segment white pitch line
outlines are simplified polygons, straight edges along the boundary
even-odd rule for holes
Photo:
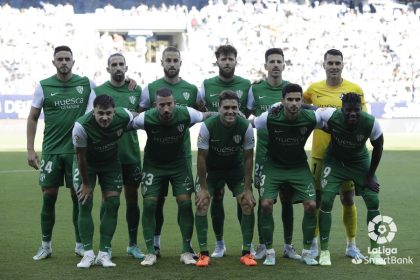
[[[26,169],[24,170],[0,170],[0,174],[13,173],[20,173],[35,172],[39,170],[34,170]]]

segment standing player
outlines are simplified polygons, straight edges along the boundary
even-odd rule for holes
[[[198,97],[200,107],[203,106],[209,111],[218,111],[219,107],[219,95],[224,90],[230,90],[235,92],[239,98],[239,110],[248,117],[248,113],[246,112],[247,96],[250,86],[250,81],[241,77],[234,75],[237,62],[237,51],[232,45],[223,45],[218,47],[215,53],[216,59],[216,64],[219,69],[219,75],[208,79],[204,80],[199,90]],[[225,217],[223,205],[224,189],[222,188],[217,191],[214,194],[211,205],[211,212],[213,227],[216,238],[216,247],[211,256],[218,258],[225,256],[226,248],[223,238],[224,217]],[[238,203],[237,208],[237,213],[239,222],[242,216],[241,207]]]
[[[121,164],[122,176],[124,187],[124,191],[126,203],[126,219],[128,227],[129,241],[127,249],[127,253],[133,257],[139,259],[144,258],[144,255],[137,245],[137,236],[140,217],[140,211],[138,203],[138,190],[141,179],[141,168],[140,151],[138,137],[136,131],[131,131],[124,134],[118,142],[119,159]],[[122,54],[117,53],[111,55],[108,59],[108,65],[107,70],[110,75],[110,80],[99,86],[93,89],[97,96],[105,94],[112,97],[116,106],[125,108],[132,112],[138,112],[141,88],[137,87],[133,90],[128,89],[129,82],[125,80],[125,74],[128,69],[125,58]],[[103,213],[104,208],[101,206],[101,218]]]
[[[51,244],[53,227],[55,222],[55,206],[60,186],[65,182],[70,191],[73,204],[73,223],[75,230],[76,245],[75,253],[82,257],[84,252],[79,233],[77,219],[79,211],[77,197],[72,187],[72,164],[74,151],[71,140],[71,133],[75,120],[86,112],[90,95],[93,101],[94,94],[91,90],[95,84],[87,78],[72,73],[72,68],[74,64],[73,54],[69,46],[57,46],[54,51],[54,58],[52,62],[58,73],[37,83],[27,123],[27,158],[29,166],[40,170],[39,181],[42,190],[43,198],[41,217],[42,245],[33,259],[40,260],[50,257],[52,252]],[[45,125],[40,166],[38,156],[34,149],[34,141],[41,109],[44,111],[44,119]]]
[[[74,125],[73,132],[73,142],[76,152],[73,170],[74,185],[79,201],[79,214],[78,221],[80,234],[85,252],[81,261],[77,264],[77,268],[88,268],[95,263],[104,267],[113,267],[117,265],[112,262],[108,251],[117,225],[118,211],[120,203],[119,197],[123,184],[118,149],[118,140],[123,134],[134,117],[129,111],[123,108],[116,108],[112,97],[105,95],[100,95],[93,101],[94,110],[79,118]],[[101,188],[103,200],[101,207],[102,214],[100,224],[100,237],[99,252],[96,258],[93,249],[93,240],[94,226],[92,217],[93,199],[93,193],[97,177]]]
[[[272,105],[282,99],[282,89],[290,82],[282,79],[282,73],[285,67],[284,60],[284,55],[282,49],[278,48],[271,48],[266,51],[265,56],[265,62],[264,66],[267,71],[267,80],[256,83],[252,85],[248,94],[248,99],[247,108],[253,115],[258,116],[270,109]],[[284,189],[280,191],[280,197],[282,205],[282,217],[284,232],[284,245],[283,256],[287,258],[296,259],[300,259],[300,255],[296,254],[295,250],[292,244],[293,230],[293,206],[291,200],[290,189]],[[264,183],[261,175],[267,155],[267,150],[268,134],[267,130],[259,129],[257,132],[257,144],[255,164],[254,185],[259,191],[260,182]],[[256,250],[255,259],[261,259],[265,257],[266,250],[264,242],[262,238],[260,218],[261,208],[261,204],[259,199],[258,208],[258,223],[259,245]]]
[[[343,62],[343,55],[340,50],[330,49],[324,55],[324,61],[323,65],[326,75],[326,79],[310,85],[304,95],[305,103],[312,104],[318,107],[331,107],[340,108],[342,94],[348,92],[354,92],[362,95],[362,107],[365,112],[366,110],[362,89],[356,84],[342,78]],[[357,230],[357,211],[354,202],[354,185],[352,181],[344,182],[340,190],[340,197],[343,207],[343,220],[346,230],[347,240],[346,255],[352,258],[364,258],[359,249],[357,248],[355,238]],[[323,161],[326,149],[331,138],[329,134],[319,129],[315,129],[313,137],[311,160],[311,170],[315,177],[317,196],[317,208],[319,208],[321,199],[321,193],[320,180]],[[318,256],[318,251],[317,238],[314,239],[311,249],[314,256]]]
[[[253,210],[255,203],[251,188],[254,139],[253,130],[248,120],[238,116],[239,108],[239,99],[235,92],[226,90],[219,95],[219,114],[206,120],[201,126],[198,142],[197,175],[196,203],[197,207],[195,218],[197,234],[200,248],[200,257],[196,264],[201,267],[209,265],[210,259],[207,247],[207,235],[208,229],[207,214],[210,200],[215,190],[223,188],[226,183],[242,209],[241,229],[243,241],[241,263],[251,267],[257,264],[250,253],[250,248],[253,236],[255,219]]]
[[[361,96],[357,93],[346,93],[342,99],[342,110],[329,108],[318,110],[323,121],[327,124],[328,128],[331,132],[331,140],[325,156],[321,182],[322,186],[322,197],[319,218],[320,230],[321,252],[319,260],[319,265],[331,265],[330,254],[328,250],[328,246],[331,223],[331,212],[336,194],[344,181],[352,180],[355,184],[357,192],[362,196],[367,208],[367,222],[371,221],[380,214],[379,209],[379,197],[378,199],[379,186],[375,173],[381,159],[384,141],[382,131],[379,124],[375,118],[371,115],[362,111],[362,101]],[[378,265],[385,265],[386,263],[377,250],[378,246],[377,241],[371,238],[371,251],[368,262]],[[373,148],[371,160],[370,157],[365,144],[369,138]],[[374,232],[379,236],[377,227]]]
[[[163,88],[156,91],[155,108],[142,113],[134,119],[133,125],[134,129],[144,129],[147,134],[147,140],[145,148],[142,177],[143,211],[142,219],[143,233],[148,252],[141,264],[145,266],[152,266],[157,260],[153,239],[156,223],[156,212],[158,197],[162,192],[162,188],[171,183],[173,192],[177,202],[179,215],[178,222],[182,236],[182,252],[180,262],[187,264],[196,264],[190,249],[190,244],[193,230],[194,218],[192,208],[191,195],[193,187],[192,171],[189,167],[185,153],[184,137],[190,126],[207,118],[212,113],[202,113],[192,108],[184,106],[176,106],[171,90],[167,88]]]
[[[303,237],[302,261],[309,265],[317,265],[317,261],[310,254],[310,248],[316,225],[316,210],[314,180],[309,168],[304,146],[314,127],[322,127],[323,123],[314,111],[301,108],[303,100],[301,87],[296,84],[288,84],[282,90],[282,103],[284,109],[275,108],[262,114],[254,120],[256,129],[268,129],[268,156],[261,174],[264,180],[260,182],[261,206],[261,226],[263,237],[267,250],[264,265],[275,265],[275,252],[273,248],[273,235],[274,229],[273,212],[273,204],[279,193],[279,190],[287,186],[293,189],[293,195],[292,199],[294,203],[303,202],[304,210],[304,215],[302,223]]]
[[[180,52],[177,48],[170,46],[163,51],[161,64],[164,72],[164,77],[161,78],[147,85],[144,89],[141,96],[141,111],[144,111],[153,107],[156,100],[156,92],[162,88],[169,88],[171,91],[177,105],[188,106],[196,109],[197,95],[198,90],[196,86],[189,83],[181,78],[179,74],[182,63]],[[160,256],[160,237],[163,224],[164,221],[163,210],[165,199],[168,193],[168,185],[162,187],[162,194],[159,195],[158,203],[156,211],[156,228],[154,236],[154,245],[157,255]],[[192,171],[192,160],[190,134],[188,129],[185,134],[184,147],[189,167]],[[188,237],[191,239],[192,236]]]

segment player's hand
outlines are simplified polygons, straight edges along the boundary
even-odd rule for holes
[[[91,196],[92,190],[87,184],[84,184],[82,183],[80,188],[79,189],[76,193],[78,198],[78,200],[82,202],[82,204],[86,204],[85,203],[90,196]]]
[[[256,205],[256,201],[251,190],[243,190],[245,191],[241,194],[240,201],[241,201],[247,205],[251,206],[249,207],[254,207]]]
[[[365,179],[365,186],[366,186],[371,190],[377,193],[379,192],[380,188],[380,187],[379,183],[375,182],[373,179],[373,177],[369,176]]]
[[[197,208],[202,208],[209,205],[210,194],[209,194],[208,190],[205,190],[201,189],[196,193],[196,197],[195,202]]]
[[[137,86],[137,82],[134,80],[128,77],[126,78],[126,82],[130,83],[128,85],[128,87],[129,91],[133,91],[136,87]]]
[[[28,150],[27,155],[27,159],[28,165],[37,170],[39,169],[39,159],[37,153],[33,150]]]

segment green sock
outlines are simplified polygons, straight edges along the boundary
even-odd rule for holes
[[[165,197],[159,197],[157,202],[156,211],[156,216],[155,220],[156,224],[155,231],[154,235],[161,235],[161,231],[163,226],[164,220],[163,209],[165,201]]]
[[[250,247],[252,242],[254,230],[255,218],[254,212],[253,212],[249,215],[242,214],[241,225],[242,234],[243,238],[243,248],[242,250],[246,251],[250,251]]]
[[[140,211],[139,206],[137,202],[133,203],[126,203],[126,219],[128,228],[129,242],[129,246],[132,246],[137,244],[137,239],[138,229],[140,217]]]
[[[81,243],[81,239],[80,237],[78,224],[79,208],[78,199],[76,195],[71,195],[72,203],[73,204],[72,219],[74,227],[75,233],[75,238],[77,243]]]
[[[242,215],[243,217],[242,213],[242,209],[241,205],[237,202],[237,218],[239,222],[240,226],[242,222]]]
[[[261,225],[262,223],[261,229],[266,246],[267,249],[271,249],[273,246],[273,239],[274,225],[274,221],[272,212],[268,213],[261,212]]]
[[[207,215],[201,216],[196,213],[195,216],[195,223],[197,235],[198,243],[199,241],[200,252],[207,251],[208,251],[207,245],[208,229],[208,224]]]
[[[92,216],[91,211],[92,213],[93,201],[92,197],[89,197],[83,205],[80,201],[79,204],[79,212],[78,225],[80,237],[83,244],[84,248],[85,251],[92,250],[92,246],[94,227]]]
[[[367,223],[369,223],[375,217],[379,215],[380,215],[380,211],[378,209],[374,210],[369,210],[368,208],[367,213]],[[373,248],[377,248],[379,247],[378,243],[374,240],[370,238],[370,247]],[[376,226],[374,230],[375,234],[376,232],[377,236],[378,236],[382,235],[378,232],[378,226]]]
[[[308,213],[304,212],[304,215],[302,223],[303,239],[303,248],[306,249],[310,249],[313,239],[315,233],[316,223],[316,213],[315,211],[312,213]],[[292,243],[288,243],[286,244],[290,244]]]
[[[321,209],[320,208],[319,214],[319,218],[320,236],[320,240],[321,250],[328,250],[328,245],[330,232],[331,226],[332,221],[331,212],[325,212]]]
[[[55,222],[55,205],[57,198],[56,196],[49,196],[45,194],[43,196],[43,203],[41,213],[41,223],[42,241],[51,241],[52,233]]]
[[[291,203],[282,203],[282,219],[284,231],[284,243],[287,244],[292,244],[293,232],[293,221],[294,217],[293,206]]]
[[[108,251],[111,246],[111,242],[116,229],[118,217],[118,211],[120,203],[120,199],[119,196],[112,196],[105,199],[104,204],[104,208],[105,208],[103,216],[100,225],[100,239],[99,250],[104,252],[108,252]]]
[[[177,201],[179,214],[179,226],[181,231],[183,243],[182,241],[182,252],[189,252],[190,248],[190,244],[193,232],[194,218],[192,208],[192,204],[191,200],[186,200],[182,201]]]
[[[143,202],[142,226],[143,228],[143,235],[147,249],[149,254],[154,254],[155,252],[153,241],[156,224],[156,218],[155,220],[157,201],[150,199],[144,199]]]
[[[224,228],[224,222],[225,216],[224,209],[223,200],[216,200],[214,198],[211,202],[210,210],[211,212],[212,224],[215,235],[217,241],[219,241],[223,240]]]

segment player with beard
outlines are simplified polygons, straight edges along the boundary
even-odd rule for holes
[[[139,143],[138,137],[136,131],[131,131],[126,133],[119,139],[118,144],[119,159],[121,164],[122,176],[124,187],[124,191],[126,203],[126,219],[128,227],[129,243],[128,241],[127,253],[133,257],[139,259],[144,258],[144,255],[137,245],[137,236],[140,217],[140,211],[138,203],[138,190],[141,179],[141,163]],[[128,89],[129,82],[125,80],[125,75],[128,69],[125,58],[121,53],[114,53],[108,59],[108,65],[107,70],[110,75],[110,80],[99,86],[93,89],[97,96],[105,94],[112,97],[117,107],[123,107],[132,112],[139,112],[139,104],[141,92],[141,88],[137,87],[133,90]],[[104,200],[101,209],[100,216],[103,217],[104,207]]]
[[[156,99],[156,94],[159,89],[166,88],[170,89],[177,105],[188,106],[196,109],[197,95],[198,90],[196,86],[186,81],[179,76],[179,74],[182,63],[181,55],[179,50],[173,46],[169,46],[163,51],[161,63],[164,73],[163,77],[147,85],[143,90],[140,103],[141,111],[147,110],[154,106]],[[156,227],[154,237],[154,244],[157,256],[160,256],[161,251],[160,236],[164,220],[163,209],[166,197],[168,193],[168,185],[161,187],[162,192],[159,197],[156,212]],[[190,134],[188,129],[185,134],[184,143],[185,154],[190,168],[192,168],[192,160]]]
[[[219,107],[219,96],[222,91],[226,90],[230,90],[236,93],[239,98],[239,109],[243,114],[248,115],[246,108],[247,102],[247,94],[251,85],[250,81],[239,76],[235,76],[235,68],[237,64],[237,51],[232,45],[223,45],[218,47],[215,53],[216,59],[216,64],[219,68],[219,75],[208,79],[204,80],[199,90],[198,97],[199,106],[205,106],[208,111],[218,111]],[[223,257],[226,252],[226,247],[223,238],[224,219],[225,215],[223,206],[224,188],[220,188],[214,192],[210,210],[216,239],[216,247],[211,256],[217,258]],[[241,222],[242,212],[239,203],[237,206],[237,215],[240,222]]]
[[[77,220],[79,213],[78,202],[76,194],[72,187],[72,165],[74,151],[71,140],[71,132],[75,121],[85,113],[89,102],[93,101],[94,95],[92,88],[96,85],[87,78],[72,73],[74,62],[72,50],[67,46],[59,46],[54,49],[53,65],[56,69],[56,74],[37,83],[27,123],[27,156],[28,164],[35,169],[40,170],[39,181],[42,190],[43,200],[41,215],[42,244],[33,260],[41,260],[50,257],[52,252],[51,244],[53,228],[55,221],[55,206],[60,186],[65,182],[67,188],[69,188],[73,204],[73,221],[76,240],[75,253],[83,257],[84,251],[79,232]],[[41,110],[43,110],[45,127],[42,148],[42,155],[40,163],[37,154],[34,150],[34,141]]]

